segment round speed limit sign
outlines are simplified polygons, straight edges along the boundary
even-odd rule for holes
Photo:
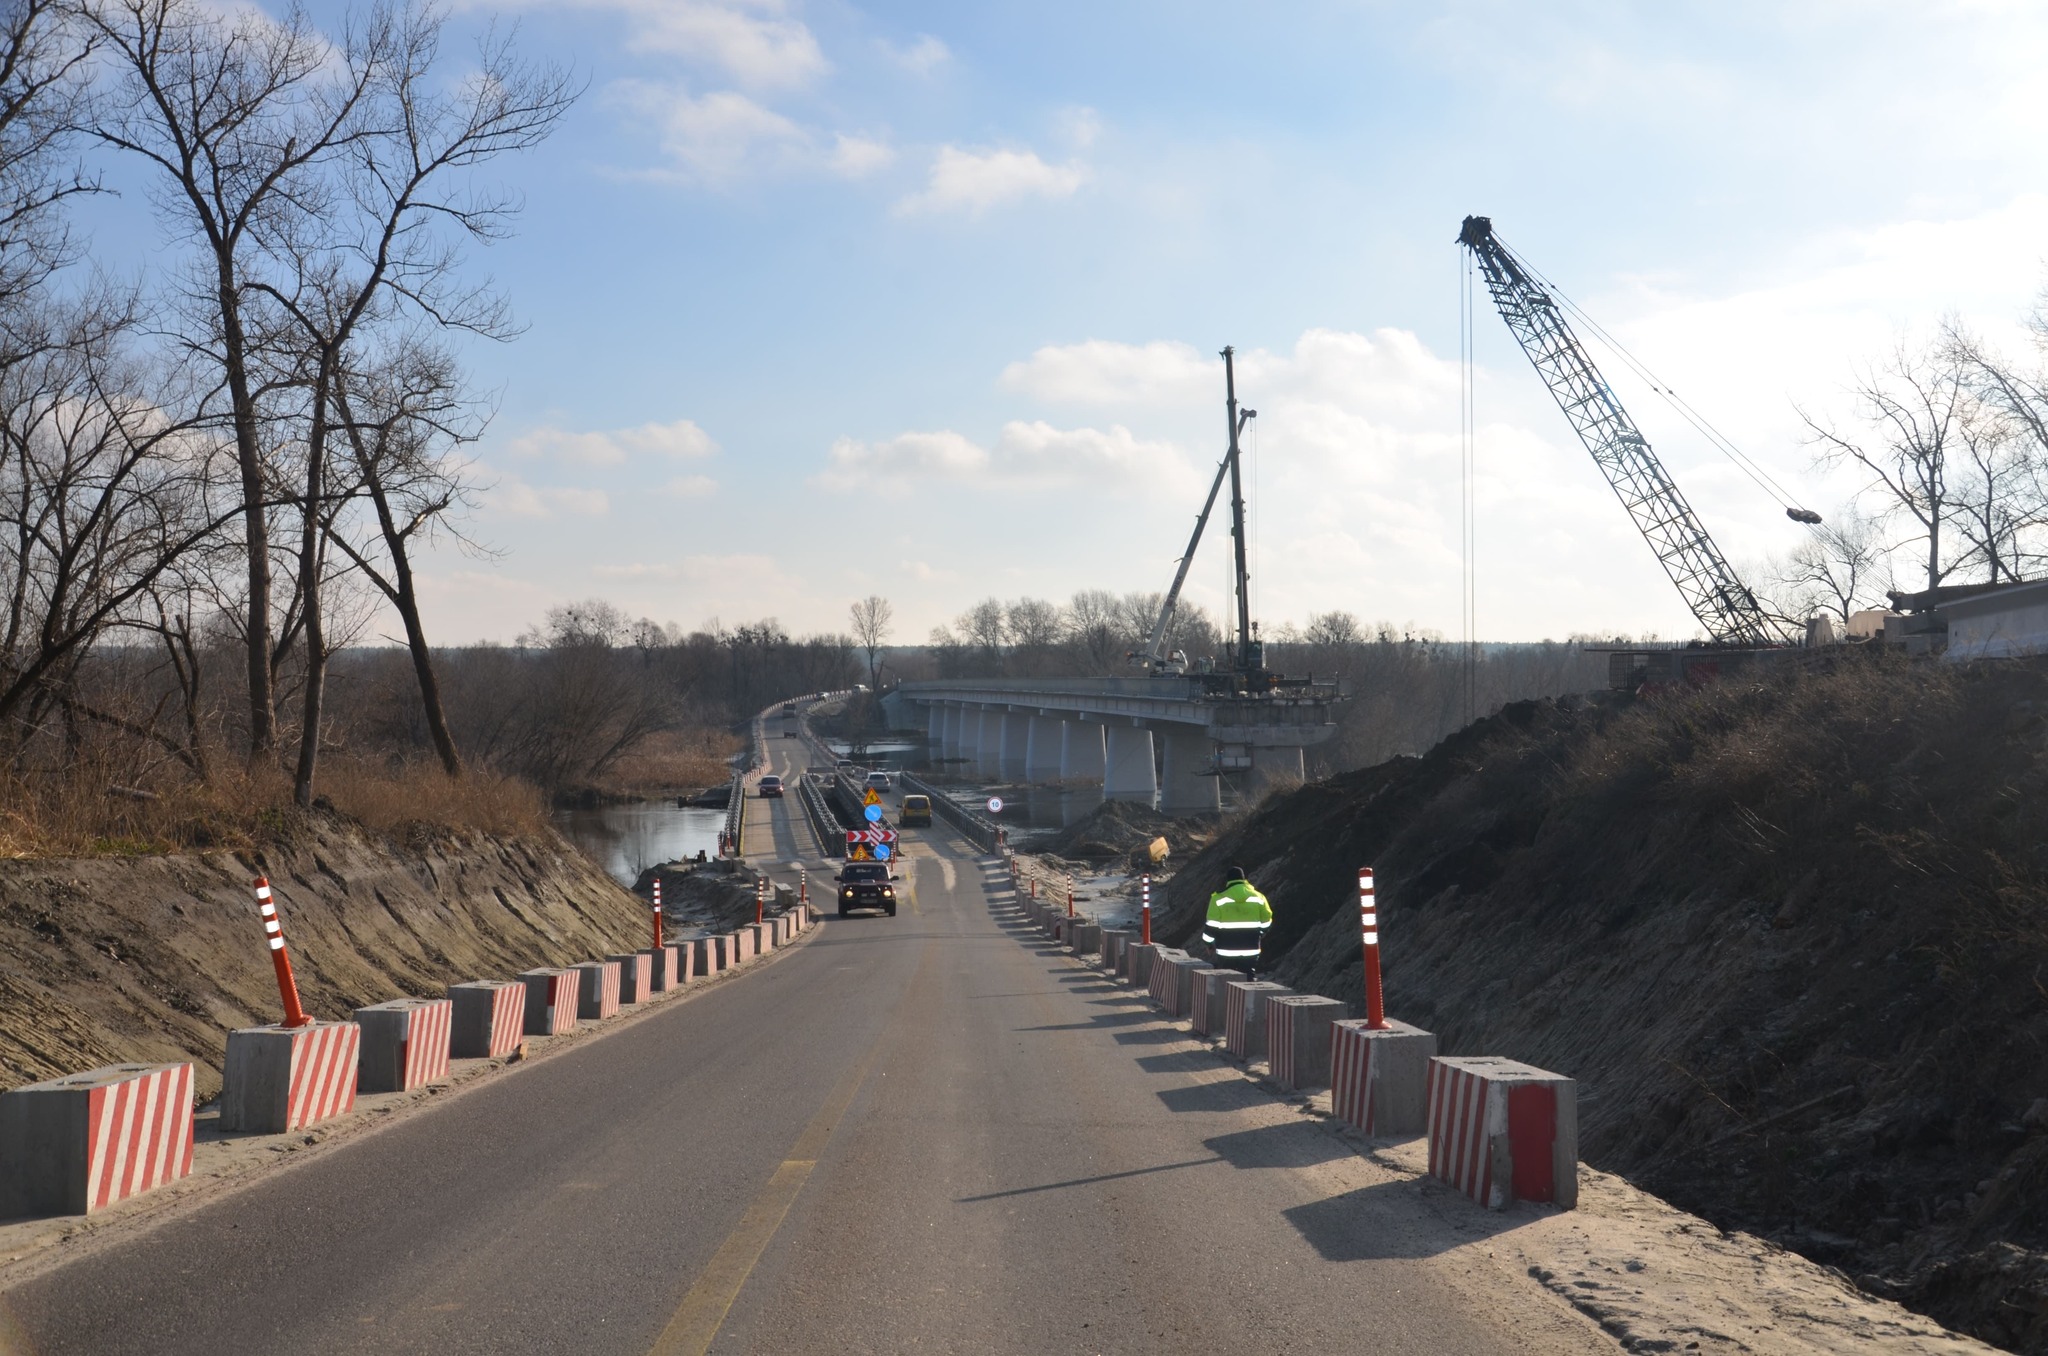
[[[1000,797],[990,797],[987,802],[987,808],[990,813],[994,814],[1002,811],[1004,803]]]

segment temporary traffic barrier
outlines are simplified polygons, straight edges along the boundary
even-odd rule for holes
[[[1128,930],[1109,928],[1103,928],[1101,933],[1100,950],[1100,964],[1102,968],[1117,970],[1122,940],[1132,935]]]
[[[648,995],[666,991],[678,987],[683,980],[683,966],[689,950],[688,945],[665,944],[644,954],[648,962]]]
[[[1409,1137],[1425,1134],[1428,1124],[1428,1084],[1430,1063],[1437,1051],[1435,1034],[1389,1019],[1383,1029],[1374,1030],[1366,1020],[1336,1021],[1330,1033],[1334,1116],[1372,1136]]]
[[[1146,982],[1148,994],[1169,1017],[1180,1015],[1177,1006],[1178,976],[1172,964],[1177,959],[1193,960],[1184,952],[1154,943],[1154,955]]]
[[[1151,979],[1159,954],[1164,948],[1157,944],[1139,942],[1128,946],[1130,961],[1127,978],[1132,987],[1149,989]]]
[[[573,1030],[577,1023],[579,1002],[580,976],[576,970],[542,969],[523,971],[519,978],[526,988],[524,1032],[528,1035],[553,1036]]]
[[[1333,1023],[1345,1014],[1344,1002],[1317,995],[1290,994],[1270,997],[1265,1004],[1270,1071],[1274,1082],[1286,1090],[1299,1092],[1319,1090],[1330,1085],[1330,1032]]]
[[[1077,920],[1069,929],[1069,945],[1076,955],[1084,958],[1090,958],[1099,951],[1101,942],[1099,925],[1086,920]]]
[[[1191,972],[1188,1013],[1191,1029],[1195,1034],[1207,1037],[1220,1036],[1224,1030],[1225,1000],[1224,983],[1245,979],[1242,971],[1205,966]]]
[[[518,1048],[525,1032],[526,986],[520,982],[473,982],[450,985],[447,991],[452,1007],[451,1056],[461,1058],[499,1058]]]
[[[1575,1081],[1502,1057],[1438,1057],[1429,1063],[1428,1171],[1489,1209],[1499,1209],[1516,1200],[1554,1203],[1564,1209],[1576,1206],[1577,1130]]]
[[[648,1000],[654,987],[652,982],[653,958],[650,953],[644,951],[607,955],[606,962],[614,967],[618,975],[618,998],[621,1005],[642,1003]]]
[[[1266,1055],[1264,1008],[1265,999],[1293,992],[1284,986],[1266,981],[1238,980],[1225,982],[1225,1046],[1230,1056],[1247,1063]]]
[[[354,1023],[314,1023],[296,1028],[273,1026],[232,1031],[228,1035],[218,1124],[223,1131],[283,1133],[351,1111],[356,1096],[361,1029]]]
[[[707,977],[719,973],[721,968],[722,950],[719,937],[704,936],[692,940],[690,944],[693,968],[696,974]]]
[[[1193,992],[1193,976],[1199,971],[1209,968],[1208,961],[1180,951],[1174,953],[1165,961],[1172,987],[1168,1009],[1170,1016],[1187,1017],[1191,1011]]]
[[[569,968],[581,976],[577,1006],[577,1017],[583,1020],[604,1020],[617,1014],[621,1001],[621,967],[613,961],[581,963]]]
[[[0,1093],[0,1218],[55,1214],[84,1215],[190,1174],[193,1142],[193,1075],[191,1063],[161,1065],[117,1064]]]
[[[390,1001],[357,1009],[354,1022],[361,1028],[357,1091],[367,1093],[401,1092],[417,1088],[448,1075],[451,1049],[452,1002],[448,999],[412,999]]]

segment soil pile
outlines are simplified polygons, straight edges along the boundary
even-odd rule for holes
[[[658,877],[662,883],[664,913],[669,935],[680,937],[696,926],[719,932],[754,920],[757,912],[757,888],[764,874],[746,864],[724,860],[705,863],[672,863],[644,869],[633,891],[651,902],[651,882]],[[769,882],[766,909],[793,907],[796,897],[794,890]]]
[[[1158,933],[1176,943],[1194,932],[1211,878],[1226,864],[1244,864],[1275,904],[1273,979],[1355,1002],[1361,992],[1354,872],[1376,866],[1392,1014],[1437,1031],[1446,1053],[1506,1054],[1580,1079],[1583,1157],[1722,1225],[1756,1231],[1977,1337],[2027,1353],[2048,1353],[2048,723],[2048,670],[2036,662],[1957,668],[1847,654],[1800,671],[1651,698],[1520,703],[1415,757],[1340,776],[1274,800],[1186,865],[1167,886]]]
[[[1220,826],[1216,815],[1175,817],[1132,802],[1106,801],[1084,817],[1057,833],[1033,842],[1032,851],[1072,861],[1100,864],[1116,863],[1134,871],[1157,870],[1147,851],[1154,840],[1164,836],[1169,846],[1166,869],[1176,868],[1214,839]]]
[[[440,996],[449,981],[509,978],[527,967],[568,964],[647,944],[646,907],[557,837],[511,840],[447,836],[405,845],[329,822],[261,852],[193,853],[144,858],[0,861],[0,1085],[14,1086],[117,1062],[193,1061],[200,1099],[218,1092],[227,1030],[277,1021],[280,997],[249,882],[261,872],[272,881],[304,1008],[319,1019],[345,1019],[356,1007],[409,995]]]

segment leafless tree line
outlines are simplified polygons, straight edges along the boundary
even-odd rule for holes
[[[1930,590],[1953,584],[2016,582],[2041,571],[2048,556],[2048,314],[2038,307],[2029,322],[2035,350],[2021,358],[2002,352],[1952,318],[1924,344],[1899,343],[1858,375],[1846,421],[1802,410],[1819,465],[1852,467],[1865,478],[1861,491],[1770,572],[1783,611],[1796,616],[1825,611],[1844,621],[1856,609],[1885,606],[1890,590]]]
[[[518,202],[480,172],[549,136],[580,90],[563,68],[525,60],[495,34],[471,52],[444,53],[445,18],[428,0],[376,0],[323,31],[296,5],[280,17],[200,0],[0,0],[0,576],[9,609],[0,633],[0,748],[16,771],[62,763],[89,734],[122,733],[202,778],[221,752],[275,768],[291,742],[294,797],[308,804],[335,725],[327,701],[330,666],[380,600],[401,619],[424,742],[452,777],[464,763],[414,589],[413,555],[472,494],[460,450],[480,434],[490,410],[454,355],[456,341],[516,333],[503,296],[467,272],[466,249],[504,235]],[[134,284],[112,282],[70,229],[66,209],[116,164],[146,181],[157,262]]]

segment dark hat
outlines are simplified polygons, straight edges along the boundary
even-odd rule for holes
[[[1233,866],[1228,871],[1225,882],[1238,881],[1244,881],[1249,883],[1247,874],[1243,867]]]

